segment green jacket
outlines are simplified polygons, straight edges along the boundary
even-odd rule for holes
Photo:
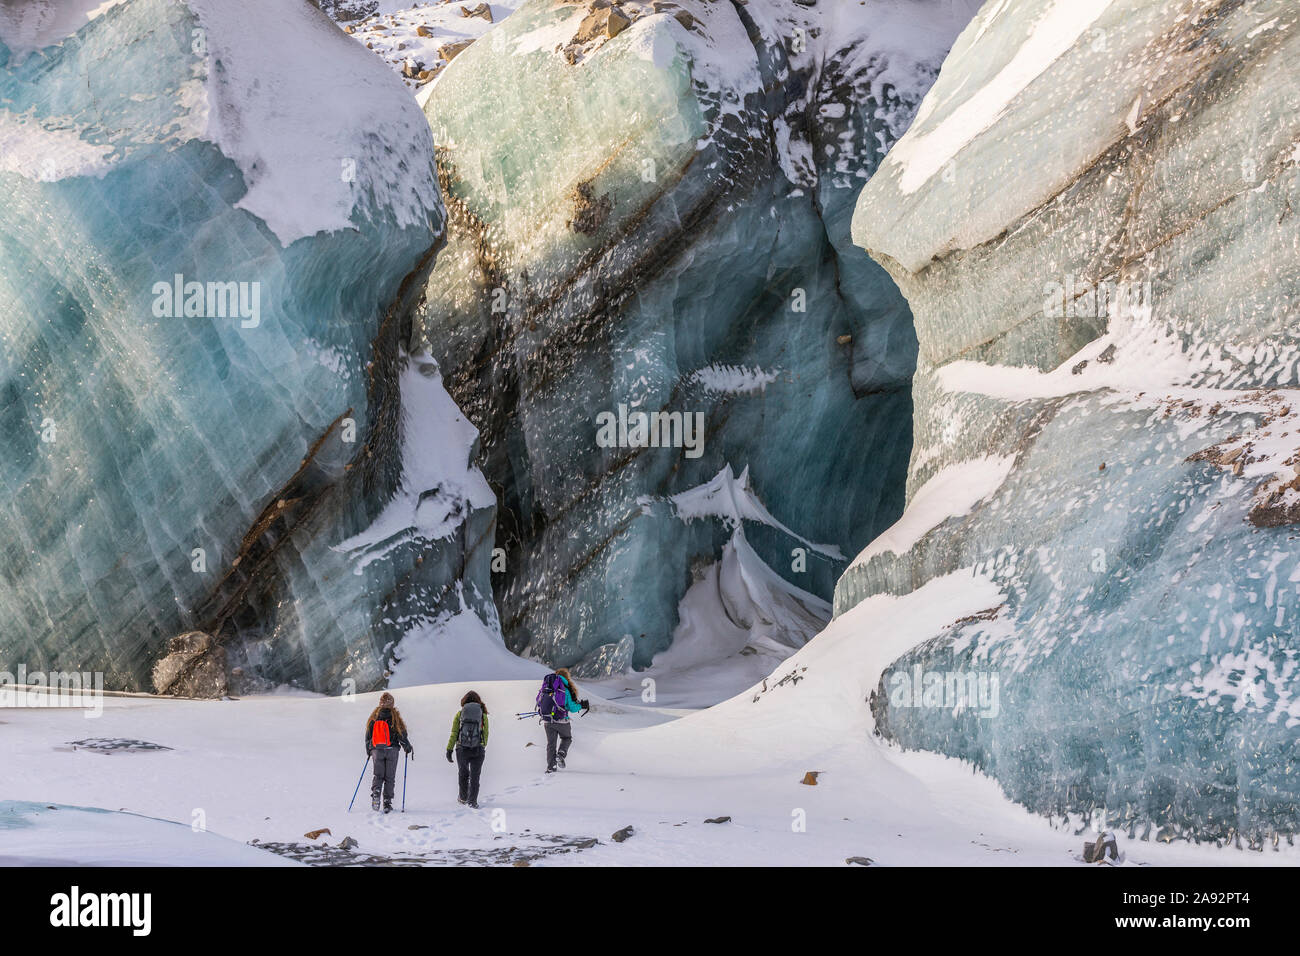
[[[452,723],[451,732],[446,750],[453,750],[456,745],[460,730],[461,718],[461,712],[457,711]],[[485,712],[482,719],[481,738],[481,746],[486,747],[487,745],[489,732],[489,720],[488,716]]]

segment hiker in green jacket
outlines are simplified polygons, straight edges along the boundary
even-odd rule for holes
[[[484,761],[489,729],[487,708],[478,693],[472,690],[467,692],[461,700],[461,708],[454,717],[446,751],[447,761],[451,762],[454,749],[458,766],[459,802],[477,810],[481,767]]]

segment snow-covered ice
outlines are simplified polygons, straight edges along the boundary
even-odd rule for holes
[[[0,801],[0,866],[87,866],[198,865],[207,866],[294,866],[293,861],[193,827],[192,823],[158,819],[135,813],[37,802]]]
[[[281,863],[279,854],[236,845],[256,840],[304,856],[311,844],[335,846],[349,835],[359,843],[354,855],[332,850],[333,862],[392,859],[398,862],[647,865],[841,865],[850,856],[865,856],[879,865],[1077,865],[1087,833],[1058,828],[1005,799],[994,782],[957,761],[931,754],[901,752],[873,738],[866,696],[884,668],[913,642],[998,599],[996,586],[968,571],[933,580],[912,595],[872,597],[845,614],[764,682],[717,706],[694,714],[629,698],[612,702],[580,687],[593,704],[590,715],[577,718],[567,770],[544,775],[544,738],[535,720],[517,721],[513,712],[531,710],[536,680],[475,683],[490,709],[491,733],[479,811],[456,806],[454,772],[442,753],[464,684],[437,684],[396,690],[417,756],[407,764],[406,811],[383,815],[369,811],[365,783],[350,814],[346,808],[364,761],[362,731],[376,695],[343,698],[282,696],[215,701],[110,698],[94,734],[151,740],[174,749],[105,757],[64,749],[91,723],[77,710],[8,710],[5,800],[126,810],[87,830],[84,815],[42,814],[39,828],[0,828],[0,857],[98,862],[201,863],[218,859],[232,840],[241,853],[232,862]],[[1296,864],[1294,850],[1252,852],[1128,841],[1120,838],[1125,864]],[[187,824],[164,831],[143,816]],[[630,824],[635,833],[621,844],[609,837]],[[800,783],[807,771],[820,772],[815,787]],[[322,827],[332,833],[314,842],[304,835]]]
[[[877,554],[890,553],[902,554],[947,518],[965,516],[979,502],[996,491],[1009,473],[1014,463],[1014,456],[986,456],[947,466],[932,477],[918,490],[908,508],[897,522],[879,536],[853,560],[853,567],[864,564]]]

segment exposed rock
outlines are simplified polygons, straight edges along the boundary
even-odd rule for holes
[[[611,38],[616,36],[624,30],[630,25],[631,21],[628,17],[621,9],[616,6],[612,6],[609,10],[606,22],[606,37]]]
[[[89,738],[69,743],[73,750],[85,750],[106,755],[110,755],[126,753],[143,753],[168,751],[172,748],[147,741],[123,738]]]
[[[364,19],[375,14],[379,6],[378,0],[312,0],[312,2],[334,20],[342,23]]]
[[[338,849],[345,850],[355,849],[360,844],[354,838],[347,836],[337,845]]]
[[[451,42],[440,45],[437,50],[438,57],[444,61],[449,62],[474,43],[473,39],[466,39]]]
[[[845,863],[852,865],[868,866],[872,865],[874,861],[870,858],[861,856],[852,856],[845,859]]]
[[[215,645],[211,636],[198,630],[174,636],[168,643],[166,654],[153,666],[152,679],[157,693],[188,697],[218,698],[226,694],[228,688],[224,648]]]
[[[612,6],[597,8],[581,22],[572,42],[576,44],[585,44],[598,40],[612,39],[628,27],[632,21],[619,7]]]
[[[1248,514],[1248,519],[1252,525],[1258,528],[1275,528],[1300,523],[1300,477],[1267,493],[1264,498],[1253,505]],[[1234,474],[1240,474],[1241,463],[1234,463]]]
[[[344,866],[445,866],[452,865],[529,866],[534,861],[555,859],[599,845],[597,841],[584,837],[536,834],[518,838],[518,844],[508,845],[495,844],[482,847],[447,847],[425,846],[410,852],[397,851],[390,854],[373,853],[360,850],[353,839],[347,846],[322,843],[287,842],[252,840],[249,844],[308,865],[329,867]]]
[[[732,817],[728,815],[721,816],[707,819],[704,822],[708,824],[723,824],[731,821]]]
[[[629,825],[613,833],[610,838],[615,842],[620,843],[625,841],[634,834],[634,830],[633,826]]]
[[[1096,841],[1084,843],[1083,859],[1085,863],[1112,862],[1118,862],[1120,858],[1117,842],[1113,833],[1102,833]]]
[[[303,835],[308,839],[315,840],[320,838],[323,835],[332,835],[330,828],[321,828],[319,829],[311,830]]]
[[[575,210],[574,217],[567,223],[573,231],[585,235],[594,235],[608,218],[612,208],[612,198],[607,194],[600,195],[599,200],[595,198],[592,184],[589,180],[577,184],[572,194]]]
[[[464,18],[477,17],[486,20],[489,24],[494,22],[490,6],[485,2],[481,2],[472,8],[462,6],[460,14]]]
[[[817,785],[820,772],[816,771],[808,771],[800,781],[802,784],[812,786]]]

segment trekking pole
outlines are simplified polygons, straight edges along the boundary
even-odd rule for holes
[[[369,763],[371,759],[371,756],[368,752],[365,764],[363,764],[363,770],[359,780],[352,799],[349,804],[348,813],[352,809],[355,799]]]
[[[403,785],[402,800],[402,805],[401,812],[405,813],[406,779],[407,781],[407,768],[409,757],[409,753],[404,751]]]
[[[516,718],[521,720],[529,717],[533,717],[540,716],[535,710],[534,712],[522,713],[517,713]]]

